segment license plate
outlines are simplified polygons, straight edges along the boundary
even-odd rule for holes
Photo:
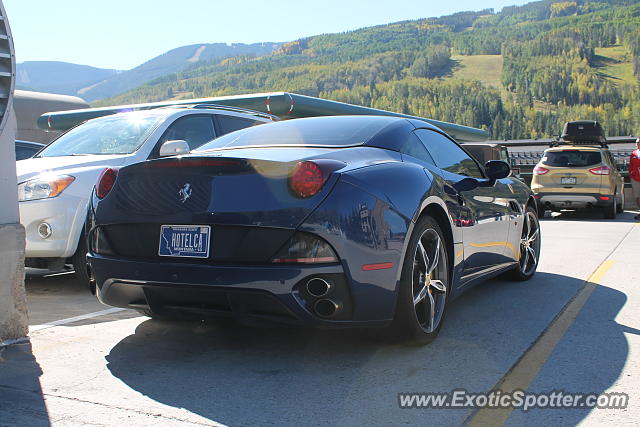
[[[575,177],[561,177],[561,184],[571,185],[575,185],[577,182],[577,178]]]
[[[160,233],[159,252],[159,256],[195,258],[208,258],[209,254],[211,227],[208,226],[162,225]]]

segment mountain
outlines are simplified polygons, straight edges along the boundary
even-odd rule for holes
[[[558,134],[565,121],[580,119],[600,120],[611,135],[631,135],[640,130],[640,92],[638,81],[640,74],[640,0],[578,0],[570,1],[544,0],[520,6],[505,7],[499,12],[489,9],[393,23],[336,34],[324,34],[284,43],[271,54],[256,57],[240,56],[198,63],[186,69],[160,77],[144,85],[115,97],[97,102],[97,106],[273,91],[287,91],[489,129],[495,139],[550,137]]]
[[[106,70],[87,66],[58,62],[39,61],[19,63],[17,67],[18,78],[17,83],[19,89],[42,91],[79,96],[88,101],[93,101],[114,96],[139,86],[159,77],[191,67],[200,62],[205,62],[243,55],[251,57],[270,54],[279,47],[277,43],[235,44],[216,43],[212,44],[200,44],[180,47],[169,51],[127,71]]]
[[[64,62],[46,61],[30,61],[17,64],[17,68],[16,89],[31,90],[70,95],[77,95],[79,90],[100,81],[107,79],[116,75],[118,71],[68,63]]]
[[[159,77],[191,67],[200,62],[205,62],[243,55],[252,56],[259,56],[271,54],[280,45],[275,43],[236,44],[213,43],[215,44],[200,44],[181,47],[171,50],[143,64],[128,71],[122,72],[96,84],[78,91],[78,95],[89,101],[106,98],[125,92]]]

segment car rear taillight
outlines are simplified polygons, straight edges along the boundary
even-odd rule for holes
[[[285,244],[271,260],[272,263],[283,264],[291,264],[302,263],[306,264],[315,263],[332,263],[339,262],[336,253],[326,241],[314,235],[305,233],[298,232]]]
[[[118,168],[107,168],[103,170],[98,179],[96,186],[96,196],[100,199],[106,197],[113,187],[115,183],[118,173]]]
[[[595,175],[610,175],[611,170],[610,169],[610,168],[606,166],[602,166],[600,167],[589,169],[589,172]]]
[[[601,196],[598,198],[602,201],[609,201],[611,198],[607,196]]]
[[[322,170],[316,163],[309,161],[304,161],[298,163],[295,167],[292,174],[289,179],[289,185],[292,191],[297,197],[306,198],[310,197],[318,193],[324,184],[325,178]]]
[[[536,175],[543,175],[549,172],[549,169],[539,166],[535,166],[533,170],[533,174]]]

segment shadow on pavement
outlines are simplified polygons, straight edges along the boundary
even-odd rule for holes
[[[566,392],[588,394],[594,393],[617,392],[615,385],[629,356],[629,348],[627,339],[624,334],[640,335],[640,330],[627,325],[618,324],[614,319],[627,300],[625,294],[605,286],[597,286],[575,321],[528,390],[535,393],[550,392],[554,390],[562,390]],[[600,409],[577,408],[579,409],[563,409],[560,417],[556,409],[533,409],[525,413],[520,411],[513,414],[507,425],[512,426],[525,426],[558,425],[558,419],[562,420],[562,425],[576,425],[585,419],[591,412]],[[631,395],[629,403],[630,408],[634,403],[635,395]],[[616,419],[612,412],[610,420]]]
[[[32,352],[31,344],[27,342],[23,344],[15,344],[0,349],[0,426],[51,426],[39,379],[43,373]]]
[[[133,389],[163,404],[185,409],[214,421],[234,425],[259,424],[299,424],[301,419],[313,424],[390,423],[423,423],[428,418],[432,424],[459,425],[472,410],[456,411],[449,409],[398,409],[397,394],[401,392],[448,392],[458,387],[475,392],[489,391],[543,331],[584,282],[575,278],[540,272],[533,280],[524,283],[495,280],[472,289],[453,303],[440,337],[427,347],[394,346],[382,344],[359,330],[322,331],[284,327],[261,329],[246,327],[232,321],[217,321],[170,323],[150,320],[140,324],[134,333],[114,346],[107,357],[108,367],[112,374]],[[613,384],[624,366],[629,350],[623,332],[628,331],[613,321],[626,300],[625,295],[613,289],[601,287],[590,297],[602,308],[594,319],[586,319],[592,333],[576,344],[576,362],[559,377],[553,387],[573,392],[568,385],[589,375],[598,375],[589,391],[602,392]],[[577,422],[587,413],[579,413],[573,420]]]
[[[71,272],[65,272],[50,274],[43,274],[36,270],[28,269],[25,279],[25,287],[28,295],[66,296],[64,297],[75,296],[92,296],[88,286],[83,285],[76,280],[75,273]]]
[[[29,273],[25,281],[29,310],[30,324],[34,326],[102,311],[111,308],[100,303],[90,291],[87,285],[78,282],[73,272],[50,274],[44,270],[29,269]],[[115,313],[64,324],[62,327],[71,327],[110,322],[139,316],[141,315],[131,309]]]

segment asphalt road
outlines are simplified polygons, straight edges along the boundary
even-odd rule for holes
[[[453,303],[438,340],[423,348],[377,342],[375,335],[352,331],[324,332],[298,328],[253,328],[226,321],[168,323],[150,320],[131,311],[111,311],[75,285],[72,274],[27,279],[32,329],[30,342],[0,349],[0,426],[77,425],[285,425],[500,425],[599,425],[609,422],[619,425],[637,425],[640,418],[640,289],[640,229],[629,212],[611,222],[596,215],[567,214],[542,221],[543,256],[536,277],[525,284],[495,279],[465,294]],[[466,408],[400,409],[398,393],[448,392],[460,388],[476,393],[517,388],[533,392],[627,393],[631,397],[627,409],[571,409],[495,410]]]

